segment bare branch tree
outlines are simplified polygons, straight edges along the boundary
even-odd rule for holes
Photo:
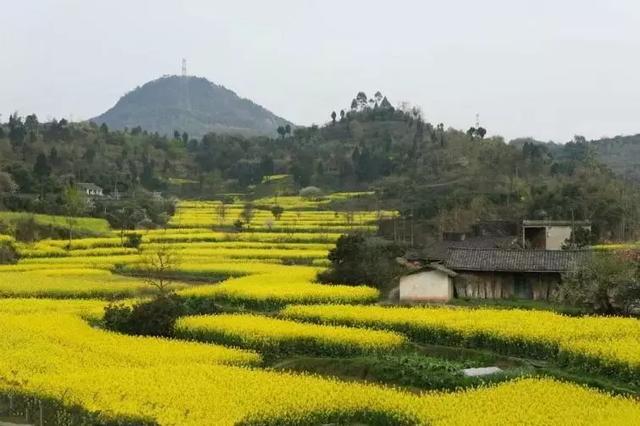
[[[156,288],[160,295],[166,295],[169,291],[169,286],[175,277],[176,272],[180,264],[181,260],[177,252],[169,244],[164,244],[153,250],[143,252],[140,259],[139,268],[142,274],[146,283]]]

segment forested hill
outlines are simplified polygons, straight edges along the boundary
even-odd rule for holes
[[[612,138],[608,138],[591,141],[590,143],[595,150],[599,159],[610,167],[617,173],[635,182],[640,183],[640,134],[631,136],[619,136]]]
[[[241,98],[232,91],[210,82],[204,78],[193,77],[167,76],[147,83],[126,94],[110,109],[101,115],[90,120],[98,124],[106,123],[110,128],[119,129],[140,127],[148,131],[170,136],[174,131],[185,132],[198,138],[209,132],[242,134],[246,136],[267,135],[275,135],[277,128],[291,123],[249,100]]]
[[[610,138],[604,138],[588,141],[583,136],[576,136],[571,143],[579,143],[588,146],[597,159],[609,167],[617,174],[633,182],[640,183],[640,134],[627,136],[618,136]],[[522,138],[511,141],[510,144],[521,147],[526,143],[541,145],[545,145],[550,152],[561,155],[563,150],[563,145],[550,142],[546,143],[528,138]]]
[[[376,190],[375,205],[399,210],[408,217],[423,219],[439,229],[463,230],[478,219],[511,219],[534,218],[592,220],[601,239],[636,238],[635,230],[640,228],[640,195],[636,186],[625,183],[594,155],[593,144],[581,140],[551,147],[534,143],[506,144],[501,137],[486,138],[484,129],[458,130],[426,122],[418,110],[403,111],[393,108],[380,93],[370,100],[361,92],[347,109],[327,114],[327,125],[297,128],[274,137],[249,137],[210,133],[201,138],[180,134],[161,135],[137,128],[120,131],[96,123],[39,122],[35,116],[19,117],[14,115],[0,129],[0,198],[6,208],[46,212],[52,209],[65,186],[75,182],[93,182],[104,188],[107,194],[117,188],[120,193],[130,194],[143,189],[181,196],[206,198],[230,192],[263,195],[268,192],[295,193],[304,187],[315,186],[324,191]],[[265,177],[278,175],[278,184],[264,185]]]

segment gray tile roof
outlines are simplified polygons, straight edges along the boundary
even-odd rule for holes
[[[590,256],[590,250],[541,250],[495,249],[449,248],[447,258],[443,264],[448,268],[455,271],[486,271],[491,272],[495,271],[510,272],[564,272],[572,269]]]

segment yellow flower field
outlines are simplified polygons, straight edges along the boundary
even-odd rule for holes
[[[102,419],[116,419],[124,416],[149,419],[164,425],[231,425],[240,422],[277,425],[358,421],[382,424],[466,424],[470,421],[479,424],[523,423],[532,424],[632,424],[640,415],[640,405],[629,399],[614,397],[573,385],[538,379],[525,379],[484,389],[452,393],[428,393],[421,396],[377,386],[341,382],[337,380],[303,375],[262,371],[249,367],[259,362],[259,357],[251,352],[211,345],[150,338],[125,336],[94,329],[79,317],[99,310],[102,301],[45,301],[11,300],[0,302],[0,332],[4,337],[0,342],[0,390],[18,392],[78,405],[91,412],[101,412]]]
[[[177,336],[253,349],[263,352],[316,354],[328,356],[340,356],[374,352],[394,351],[406,343],[406,338],[397,333],[345,327],[298,323],[298,322],[247,314],[237,314],[233,315],[210,315],[183,317],[177,323]]]
[[[415,339],[428,342],[458,344],[490,348],[512,354],[532,357],[549,357],[583,366],[589,369],[613,370],[624,377],[637,381],[640,377],[640,320],[630,318],[582,317],[575,318],[544,311],[509,309],[474,309],[455,307],[407,308],[372,306],[319,305],[315,306],[288,306],[282,312],[283,316],[290,319],[309,320],[323,323],[362,326],[406,332]]]
[[[116,275],[106,270],[83,268],[65,268],[61,269],[51,269],[10,272],[0,270],[0,297],[38,297],[61,298],[98,298],[131,297],[151,293],[152,289],[146,284],[142,280]],[[177,290],[189,286],[183,283],[172,283],[171,287]]]
[[[179,291],[178,294],[187,297],[202,297],[239,303],[252,307],[271,309],[294,303],[342,303],[368,303],[375,302],[379,297],[379,291],[368,286],[320,285],[312,282],[318,272],[317,268],[301,266],[289,266],[271,265],[271,272],[230,279],[218,285],[192,287]]]
[[[178,339],[135,337],[106,331],[95,325],[102,317],[108,299],[118,298],[130,305],[150,290],[143,280],[112,272],[135,272],[141,259],[138,250],[123,248],[119,230],[112,230],[103,237],[76,239],[68,250],[66,240],[45,240],[32,244],[16,243],[24,258],[16,265],[0,265],[0,397],[8,394],[53,401],[85,410],[84,424],[114,421],[124,425],[144,421],[165,425],[291,425],[324,424],[437,425],[554,424],[590,425],[635,424],[640,416],[640,405],[637,401],[550,379],[526,378],[465,391],[416,393],[388,387],[304,374],[266,370],[269,355],[283,353],[319,356],[346,356],[399,351],[411,340],[424,341],[443,339],[454,345],[488,346],[497,351],[520,351],[600,368],[610,366],[619,375],[621,366],[627,368],[624,377],[638,377],[640,333],[637,320],[614,318],[569,318],[547,312],[498,310],[385,308],[371,305],[380,298],[377,289],[365,286],[320,285],[314,281],[320,265],[326,265],[326,254],[344,230],[373,230],[379,217],[395,212],[354,212],[352,216],[323,209],[332,201],[368,194],[331,194],[317,201],[278,197],[285,210],[278,222],[268,209],[273,205],[269,199],[257,200],[251,231],[212,231],[220,225],[215,202],[181,202],[168,230],[134,231],[142,235],[141,253],[169,244],[181,258],[177,271],[204,282],[172,284],[180,297],[227,303],[235,307],[281,312],[278,317],[244,313],[183,317],[178,322]],[[244,207],[237,203],[229,205],[222,225],[231,226]],[[67,412],[46,413],[64,419]],[[217,285],[211,281],[229,277]],[[600,364],[587,364],[596,358]]]

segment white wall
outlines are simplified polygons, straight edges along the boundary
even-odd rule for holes
[[[445,302],[451,300],[453,296],[453,288],[452,279],[446,274],[436,269],[431,271],[425,271],[405,276],[400,279],[399,291],[400,293],[399,297],[401,302],[420,301],[434,301]]]
[[[562,249],[563,243],[571,237],[571,226],[550,226],[546,228],[546,250],[558,250]]]

